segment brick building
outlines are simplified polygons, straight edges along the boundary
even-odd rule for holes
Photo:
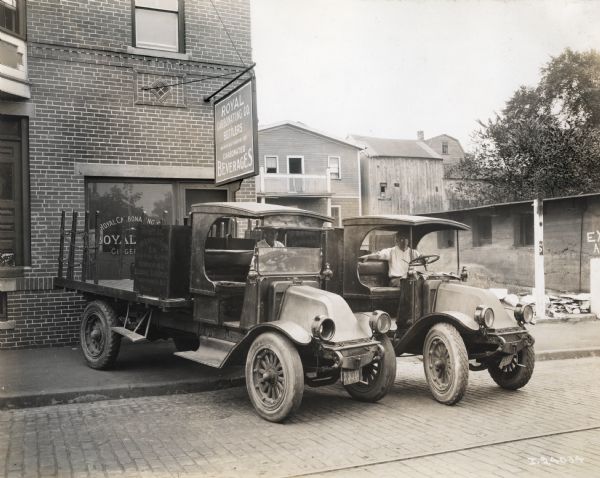
[[[264,202],[302,208],[336,217],[339,226],[343,217],[361,215],[359,147],[346,141],[316,130],[302,123],[290,121],[259,127],[260,174],[256,179],[257,197]]]
[[[73,293],[53,290],[53,278],[56,274],[59,234],[60,210],[100,211],[103,243],[99,260],[100,273],[109,278],[122,273],[131,258],[119,261],[115,224],[125,223],[129,229],[139,222],[183,223],[192,203],[213,200],[255,200],[253,179],[218,188],[214,187],[213,106],[203,100],[251,63],[249,0],[90,0],[83,2],[58,2],[54,0],[0,0],[0,219],[0,348],[72,344],[78,340],[78,318],[83,302]],[[125,250],[133,253],[133,239]]]

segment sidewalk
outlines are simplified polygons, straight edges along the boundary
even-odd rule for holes
[[[123,340],[116,368],[110,371],[98,371],[87,368],[78,347],[8,350],[0,350],[0,409],[86,401],[110,398],[122,398],[149,395],[157,395],[212,390],[220,388],[243,385],[243,367],[237,367],[220,371],[174,356],[175,348],[171,342],[160,341],[156,343],[132,344]],[[600,320],[583,322],[543,322],[529,328],[536,340],[535,348],[538,360],[545,360],[600,356]]]

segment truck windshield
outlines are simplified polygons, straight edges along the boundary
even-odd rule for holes
[[[282,274],[286,275],[293,274],[319,274],[321,269],[321,257],[319,248],[291,247],[275,247],[271,248],[258,248],[258,272],[261,274]]]

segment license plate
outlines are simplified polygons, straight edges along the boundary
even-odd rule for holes
[[[354,370],[342,370],[342,382],[344,385],[348,385],[359,382],[360,381],[361,373],[361,368]]]

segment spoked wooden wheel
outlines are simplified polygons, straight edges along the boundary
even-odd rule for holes
[[[86,349],[91,357],[98,358],[103,352],[106,341],[106,334],[104,330],[102,321],[98,315],[92,314],[87,319],[85,325],[85,332],[84,336],[86,344]]]
[[[284,394],[285,377],[282,365],[277,355],[271,349],[261,349],[254,360],[253,369],[253,379],[260,399],[264,407],[270,409],[274,409],[279,406],[284,398]]]
[[[100,369],[107,369],[114,365],[118,355],[120,347],[121,335],[114,333],[110,328],[117,325],[117,321],[115,312],[109,305],[99,300],[89,303],[83,312],[80,329],[80,340],[82,351],[87,363],[91,368]]]
[[[428,348],[429,362],[429,368],[431,379],[435,387],[442,392],[447,390],[450,386],[453,376],[453,365],[447,348],[443,341],[436,336]]]
[[[362,375],[361,382],[344,386],[346,390],[351,396],[357,400],[368,402],[375,402],[384,397],[392,386],[394,382],[396,374],[396,359],[394,349],[390,339],[385,335],[381,340],[384,350],[384,355],[382,359],[378,359],[363,367],[361,371]]]
[[[457,403],[463,396],[466,390],[468,382],[468,358],[464,342],[455,327],[446,323],[438,323],[431,328],[426,337],[423,350],[423,360],[426,378],[431,391],[435,399],[441,403],[449,405]]]
[[[252,343],[246,360],[246,383],[249,396],[258,414],[269,421],[278,422],[282,421],[295,411],[301,403],[304,385],[302,365],[297,351],[293,344],[286,338],[278,334],[269,332],[261,335]]]
[[[533,345],[524,348],[512,357],[512,361],[500,368],[500,363],[491,363],[488,368],[488,371],[493,380],[502,388],[510,390],[516,390],[526,385],[532,376],[535,364],[535,354]]]

